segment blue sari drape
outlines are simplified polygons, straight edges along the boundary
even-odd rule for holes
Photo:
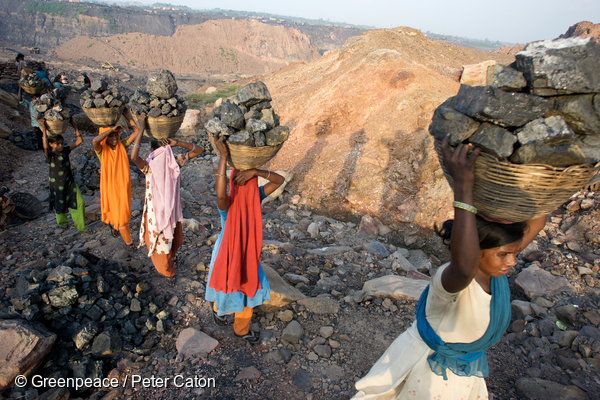
[[[491,289],[492,295],[490,307],[490,323],[484,335],[476,341],[471,343],[445,343],[435,332],[427,320],[425,312],[429,286],[422,292],[416,309],[417,327],[422,340],[435,352],[427,358],[432,372],[447,380],[446,370],[450,369],[456,376],[474,376],[485,378],[489,376],[489,370],[485,351],[498,342],[508,327],[511,319],[510,294],[507,276],[502,276],[498,278],[491,277]]]

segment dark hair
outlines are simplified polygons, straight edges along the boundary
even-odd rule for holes
[[[154,140],[154,139],[150,141],[151,149],[151,150],[155,150],[161,147],[161,143],[157,140]]]
[[[523,239],[527,224],[523,222],[508,224],[497,223],[488,221],[477,215],[476,218],[477,229],[479,238],[479,246],[481,250],[496,248],[516,242]],[[437,235],[442,238],[444,243],[450,247],[450,240],[454,220],[445,221],[440,230],[436,225],[434,228]]]
[[[25,56],[21,53],[18,53],[15,58],[15,62],[16,60],[17,62],[22,59],[24,59]]]
[[[63,141],[64,144],[64,138],[63,136],[59,134],[59,135],[48,137],[48,143],[50,144],[54,144],[60,141]]]

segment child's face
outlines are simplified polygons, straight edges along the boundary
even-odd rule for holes
[[[107,143],[111,148],[115,148],[117,146],[120,136],[118,131],[113,132],[107,136]]]
[[[59,140],[53,143],[49,143],[50,146],[53,152],[60,153],[64,150],[64,140]]]

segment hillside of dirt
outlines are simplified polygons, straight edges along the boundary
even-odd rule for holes
[[[306,198],[311,206],[335,216],[354,216],[368,213],[409,237],[408,241],[417,240],[415,236],[423,227],[430,227],[450,216],[450,189],[443,176],[427,128],[436,107],[458,91],[459,84],[453,76],[465,65],[492,59],[504,64],[514,62],[514,57],[454,46],[426,39],[420,31],[405,27],[391,29],[373,30],[349,39],[340,50],[328,52],[322,57],[308,64],[293,64],[264,79],[274,98],[274,106],[284,125],[293,128],[290,137],[271,164],[272,168],[292,169],[298,178],[291,185]]]
[[[252,75],[269,73],[286,65],[286,63],[300,61],[308,62],[319,56],[318,50],[307,36],[295,29],[289,29],[279,26],[273,26],[250,20],[216,20],[203,23],[198,25],[178,27],[174,35],[169,37],[135,33],[126,33],[103,38],[77,37],[54,49],[50,54],[60,59],[76,62],[85,62],[92,60],[99,62],[108,61],[113,64],[142,69],[156,70],[166,68],[177,74],[209,74],[230,73]]]

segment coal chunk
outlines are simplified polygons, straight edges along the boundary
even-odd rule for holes
[[[289,128],[286,126],[279,126],[265,133],[266,143],[269,146],[276,146],[286,141],[289,136]]]
[[[232,128],[240,130],[244,128],[245,120],[244,115],[238,106],[235,105],[228,102],[224,102],[221,106],[221,113],[220,118],[223,123],[228,126]]]
[[[178,89],[177,84],[175,78],[171,72],[163,69],[157,73],[149,76],[147,81],[146,90],[150,95],[158,97],[162,99],[168,99],[174,96]]]
[[[483,123],[469,139],[469,142],[479,147],[481,147],[484,152],[489,153],[498,158],[503,159],[508,157],[513,153],[514,145],[517,141],[517,137],[511,132],[496,125],[488,123]]]
[[[246,107],[250,107],[256,104],[260,103],[264,101],[271,101],[272,99],[268,89],[266,85],[263,82],[259,81],[258,82],[254,82],[244,86],[238,91],[237,96],[238,102]]]
[[[244,130],[236,133],[228,137],[228,143],[238,145],[250,146],[254,146],[255,142],[254,137],[250,132]]]
[[[473,87],[465,85],[461,86],[455,100],[455,109],[458,111],[479,121],[486,122],[491,122],[504,127],[520,127],[533,120],[542,117],[553,108],[553,101],[548,100],[540,97],[521,93],[507,93],[500,89],[489,86],[479,87]]]

